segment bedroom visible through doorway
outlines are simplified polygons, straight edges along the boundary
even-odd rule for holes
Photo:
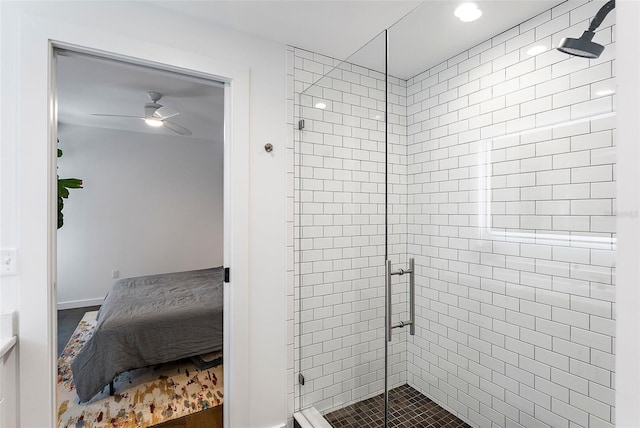
[[[58,375],[57,393],[58,427],[75,426],[81,420],[88,427],[109,421],[120,424],[133,422],[137,426],[154,426],[181,418],[207,421],[208,426],[222,426],[223,381],[224,229],[223,159],[225,106],[225,84],[179,73],[65,50],[55,50],[57,111],[59,220],[57,238]]]

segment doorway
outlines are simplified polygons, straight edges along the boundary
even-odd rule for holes
[[[225,217],[229,219],[225,240],[233,244],[224,264],[233,270],[224,304],[233,309],[224,313],[233,319],[225,333],[225,355],[233,357],[231,363],[225,365],[225,378],[230,379],[225,388],[229,406],[224,406],[226,427],[231,424],[246,425],[249,417],[242,404],[249,395],[249,291],[249,181],[249,136],[250,76],[248,66],[240,65],[234,57],[219,58],[200,51],[192,52],[178,46],[162,45],[144,37],[124,36],[116,31],[101,31],[75,21],[62,25],[51,17],[35,17],[29,12],[15,17],[20,23],[14,30],[20,41],[20,55],[14,50],[16,65],[15,81],[16,119],[11,127],[18,135],[20,155],[16,157],[16,181],[20,184],[16,199],[16,211],[20,213],[18,227],[20,247],[20,296],[26,296],[16,303],[20,314],[19,334],[20,338],[17,369],[21,385],[40,385],[36,389],[21,387],[18,392],[20,424],[24,426],[54,426],[56,420],[55,397],[56,371],[55,362],[55,322],[56,309],[55,286],[55,199],[56,134],[55,129],[53,48],[56,47],[149,65],[225,82],[226,86],[225,127],[225,174],[225,194],[230,195]]]
[[[225,83],[143,65],[55,48],[58,162],[57,304],[58,308],[58,360],[57,409],[59,426],[75,425],[79,420],[127,423],[133,418],[139,425],[155,425],[203,411],[209,416],[211,426],[223,426],[221,408],[224,396],[223,355],[224,211],[223,174]]]

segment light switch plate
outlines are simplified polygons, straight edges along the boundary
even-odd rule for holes
[[[2,248],[0,251],[0,276],[8,276],[17,275],[17,250],[14,248]]]

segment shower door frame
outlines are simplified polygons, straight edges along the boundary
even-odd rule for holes
[[[392,339],[391,322],[391,279],[390,275],[391,263],[389,259],[389,223],[388,219],[389,171],[388,147],[389,143],[388,133],[389,87],[389,75],[388,71],[389,61],[389,29],[385,29],[384,34],[385,44],[384,52],[385,102],[384,120],[385,158],[385,261],[385,324],[384,363],[384,428],[388,428],[389,416],[389,343]]]

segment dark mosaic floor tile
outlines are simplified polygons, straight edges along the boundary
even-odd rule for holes
[[[389,415],[389,427],[394,428],[471,428],[468,424],[453,415],[407,384],[393,389],[389,393],[390,410]],[[384,423],[384,400],[382,394],[327,414],[324,418],[335,428],[381,428]]]

